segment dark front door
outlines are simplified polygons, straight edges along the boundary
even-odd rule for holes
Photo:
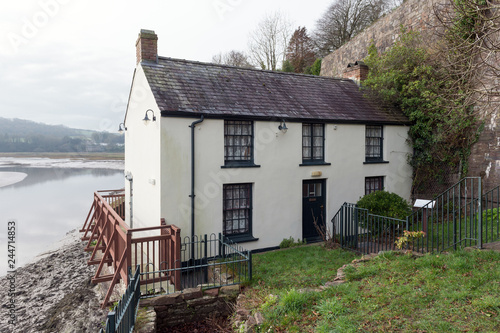
[[[302,230],[303,238],[308,242],[318,241],[322,240],[319,232],[317,226],[325,231],[325,221],[326,217],[324,213],[325,211],[325,195],[326,191],[325,186],[325,180],[303,180],[303,215]],[[315,224],[316,221],[317,227]]]

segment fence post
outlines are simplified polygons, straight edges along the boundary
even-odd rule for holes
[[[208,248],[208,238],[206,233],[204,236],[204,255],[201,264],[203,265],[208,264],[208,254],[207,256]],[[208,269],[206,268],[202,270],[204,271],[204,277],[205,281],[208,281]]]
[[[181,290],[181,269],[182,265],[181,252],[181,239],[179,229],[175,229],[175,236],[173,237],[174,241],[174,253],[175,253],[174,257],[175,279],[174,283],[175,289],[177,291]],[[173,231],[172,229],[172,235],[173,233],[174,229]]]
[[[344,211],[345,203],[341,208],[340,218],[339,225],[339,233],[340,243],[341,247],[344,247],[344,228],[343,224],[344,220]]]
[[[207,254],[208,250],[208,243],[207,234],[205,234],[204,237],[204,258],[208,258]]]
[[[248,262],[248,267],[249,281],[252,280],[252,254],[250,250],[247,250]]]
[[[219,239],[218,246],[219,244],[218,249],[218,255],[221,256],[222,252],[222,234],[220,233],[218,233],[218,241]]]
[[[406,223],[405,230],[408,231],[409,231],[409,216],[406,216]],[[407,250],[409,250],[409,242],[407,242],[406,247]]]
[[[112,311],[108,313],[108,317],[107,318],[108,324],[106,328],[106,333],[115,333],[116,331],[115,313],[116,312]]]
[[[131,305],[128,306],[126,314],[128,318],[128,322],[130,326],[131,327],[135,325],[135,312],[136,308],[135,293],[135,275],[136,274],[132,275],[131,267],[129,267],[129,273],[130,279],[129,277],[130,282],[128,288],[127,287],[127,292],[131,298]]]
[[[482,202],[483,198],[482,193],[482,180],[483,179],[479,178],[478,189],[479,194],[478,201],[478,248],[482,250],[482,214],[483,216],[482,207]]]
[[[221,243],[222,251],[221,256],[222,254],[222,258],[223,258],[227,257],[225,255],[225,236],[220,234],[218,235],[221,235],[220,241]]]

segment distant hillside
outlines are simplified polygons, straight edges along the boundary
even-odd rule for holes
[[[0,117],[0,152],[124,152],[124,140],[122,135],[88,130],[70,128],[62,125],[49,125],[21,119],[8,119]]]

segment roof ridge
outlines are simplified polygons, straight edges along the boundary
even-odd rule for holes
[[[253,68],[241,67],[223,64],[221,64],[191,60],[176,58],[162,56],[158,56],[158,60],[165,60],[170,61],[187,63],[200,65],[233,69],[250,71],[262,73],[266,73],[286,75],[305,77],[318,78],[329,80],[342,81],[352,81],[351,79],[323,76],[308,74],[289,72],[276,71]],[[155,65],[155,63],[150,63],[146,62],[145,65]]]

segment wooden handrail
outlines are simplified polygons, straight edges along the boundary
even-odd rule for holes
[[[141,269],[152,264],[159,266],[164,262],[170,267],[180,268],[181,245],[180,240],[180,229],[172,225],[167,225],[162,218],[160,226],[132,229],[128,226],[120,215],[107,199],[112,198],[124,198],[124,194],[114,195],[104,195],[100,193],[112,191],[96,191],[94,195],[94,200],[88,214],[83,227],[79,232],[84,232],[82,239],[88,242],[85,250],[92,251],[91,257],[88,261],[88,265],[99,264],[92,281],[96,283],[112,281],[102,304],[102,309],[106,307],[113,290],[115,286],[121,279],[126,282],[128,277],[128,268],[137,265],[140,257]],[[181,287],[180,270],[170,276],[161,276],[157,278],[153,277],[153,280],[164,280],[169,279],[178,291]],[[160,235],[132,238],[135,232],[160,230]],[[104,265],[111,263],[114,270],[114,274],[101,275]],[[98,250],[104,250],[103,254],[99,261],[96,257]],[[132,254],[133,250],[136,262],[132,263]],[[148,283],[147,277],[140,283]],[[123,211],[123,200],[119,206]]]

